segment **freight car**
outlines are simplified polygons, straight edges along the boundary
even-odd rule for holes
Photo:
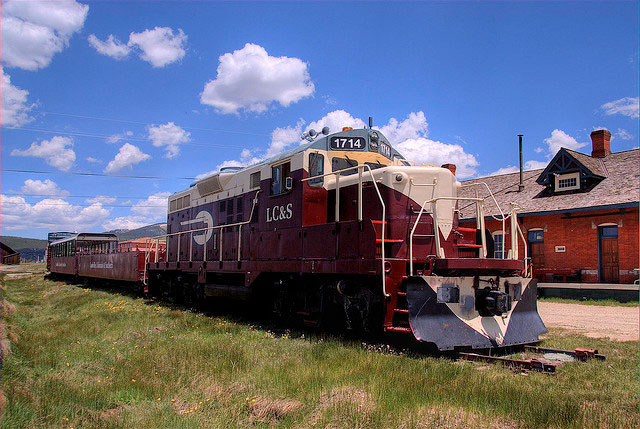
[[[505,226],[509,222],[512,253],[505,259],[493,259],[493,240],[484,227],[484,199],[458,197],[461,184],[455,177],[455,166],[416,166],[407,161],[378,130],[345,128],[331,135],[326,127],[320,134],[311,130],[303,136],[304,144],[247,168],[222,168],[220,172],[197,182],[168,198],[167,234],[148,243],[142,279],[146,292],[155,297],[169,297],[189,303],[204,302],[207,297],[253,299],[278,317],[307,325],[366,332],[389,332],[414,336],[417,340],[435,345],[440,350],[459,348],[494,348],[535,342],[546,330],[537,312],[535,282],[530,276],[526,257],[518,261],[518,238],[524,241],[515,216],[515,206],[500,218]],[[477,212],[477,228],[463,228],[458,225],[458,205],[474,204]],[[166,240],[166,253],[161,252],[160,240]]]

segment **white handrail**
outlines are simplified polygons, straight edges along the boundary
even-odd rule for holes
[[[410,233],[409,250],[409,266],[410,275],[413,275],[413,240],[414,234],[422,214],[427,204],[432,204],[433,229],[434,233],[434,240],[436,248],[436,257],[441,257],[440,252],[439,228],[437,222],[436,207],[436,203],[440,200],[469,201],[474,201],[477,205],[485,200],[479,198],[457,197],[442,196],[426,200],[422,205],[420,211]],[[438,184],[435,180],[433,184]],[[483,243],[483,248],[487,244]]]
[[[180,248],[180,235],[189,233],[192,239],[194,232],[198,232],[229,228],[236,226],[239,226],[238,255],[240,254],[241,244],[241,226],[250,223],[258,200],[258,194],[261,192],[258,190],[254,197],[251,211],[248,220],[231,224],[213,226],[202,228],[193,229],[185,231],[179,231],[174,233],[170,233],[152,237],[149,239],[158,241],[162,238],[167,238],[178,235],[178,249],[176,262],[180,262],[180,256],[179,252]],[[220,235],[220,260],[222,260],[222,232]],[[204,245],[204,257],[203,261],[206,261],[206,241]],[[156,262],[158,262],[158,246],[156,245]],[[168,254],[168,245],[169,241],[167,239],[167,256]],[[192,260],[191,255],[190,256],[190,260]]]
[[[301,183],[307,181],[334,175],[336,176],[336,190],[335,221],[339,222],[339,203],[340,175],[344,172],[354,170],[358,170],[358,220],[362,222],[362,176],[361,172],[366,169],[368,171],[382,207],[381,248],[381,266],[382,286],[383,296],[388,297],[391,295],[386,292],[385,251],[386,207],[372,170],[370,166],[365,164],[355,166],[319,175],[301,179]]]

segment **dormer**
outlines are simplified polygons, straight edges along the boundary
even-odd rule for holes
[[[604,164],[599,158],[595,158],[566,148],[561,148],[537,179],[537,183],[546,187],[543,193],[547,195],[582,192],[588,192],[607,176]]]

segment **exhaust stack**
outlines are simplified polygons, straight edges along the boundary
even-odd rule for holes
[[[518,134],[519,140],[519,161],[520,165],[519,172],[519,181],[518,192],[522,192],[524,190],[523,177],[523,155],[522,142],[523,134]]]

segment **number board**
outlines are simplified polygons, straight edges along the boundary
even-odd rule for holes
[[[366,140],[361,137],[331,137],[330,142],[330,149],[337,150],[365,150],[366,146]]]
[[[380,142],[379,147],[379,153],[388,158],[391,159],[391,147],[388,145],[382,142]]]

